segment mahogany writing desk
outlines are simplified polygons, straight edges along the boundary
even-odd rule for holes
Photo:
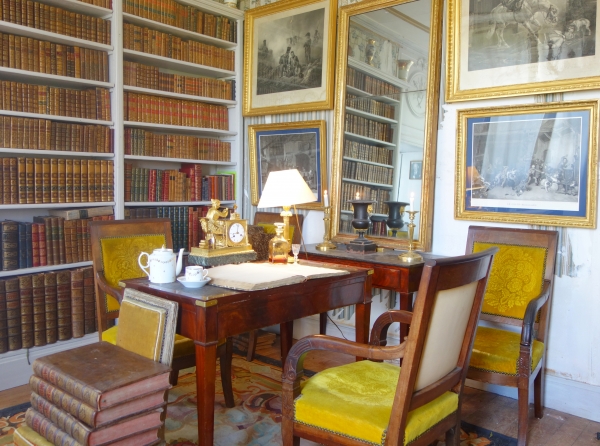
[[[337,249],[325,251],[320,251],[315,248],[316,244],[305,245],[304,250],[300,253],[299,258],[315,261],[333,263],[341,265],[373,269],[372,287],[399,292],[400,297],[399,301],[400,309],[410,311],[412,310],[412,294],[418,290],[424,263],[410,264],[400,261],[397,256],[402,253],[388,248],[382,252],[377,252],[366,254],[359,254],[347,251],[345,244],[337,244]],[[325,333],[327,318],[323,313],[320,320],[320,332]],[[408,328],[407,324],[401,324],[400,333],[400,339],[404,339],[408,333]],[[419,252],[425,260],[443,257],[431,254]]]
[[[198,289],[185,288],[178,282],[167,284],[152,284],[146,279],[132,279],[123,281],[125,286],[179,303],[178,333],[195,341],[199,445],[213,446],[216,357],[217,340],[274,324],[281,324],[281,341],[282,364],[291,347],[293,320],[350,305],[356,305],[356,341],[363,343],[368,343],[371,302],[371,269],[334,265],[312,264],[350,271],[345,275],[313,279],[302,283],[255,291],[236,291],[207,285]],[[314,262],[301,262],[309,265]]]

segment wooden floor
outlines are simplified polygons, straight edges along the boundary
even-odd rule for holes
[[[533,419],[533,405],[531,407],[529,446],[600,446],[600,442],[596,438],[597,432],[600,432],[600,423],[571,415],[551,409],[545,409],[543,419]],[[487,429],[513,437],[517,437],[517,400],[471,388],[467,388],[462,411],[462,418],[467,422]],[[305,368],[316,371],[329,367],[347,363],[353,359],[347,356],[320,352],[310,353],[305,362]],[[23,403],[28,401],[30,392],[27,385],[0,392],[0,409]],[[273,346],[259,351],[259,354],[279,359],[279,345],[277,341]]]

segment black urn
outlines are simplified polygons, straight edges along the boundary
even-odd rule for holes
[[[392,230],[392,236],[396,236],[397,231],[401,229],[404,225],[404,222],[402,218],[402,214],[404,213],[405,207],[410,204],[406,202],[392,201],[385,201],[384,203],[388,205],[388,218],[386,222],[388,227]]]
[[[350,200],[347,201],[353,205],[354,217],[351,223],[352,227],[356,229],[359,235],[357,239],[353,240],[346,245],[349,251],[361,253],[374,252],[376,249],[376,245],[373,241],[369,240],[364,237],[365,232],[369,229],[370,223],[368,209],[375,201],[370,200]]]

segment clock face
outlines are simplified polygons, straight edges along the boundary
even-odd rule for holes
[[[245,237],[245,229],[243,225],[239,223],[232,223],[229,228],[228,235],[229,239],[232,243],[237,244],[243,241]]]

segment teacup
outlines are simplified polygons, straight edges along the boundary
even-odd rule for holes
[[[206,270],[201,266],[195,265],[187,266],[185,272],[185,277],[186,281],[193,282],[199,282],[205,280],[208,274],[208,270]]]

